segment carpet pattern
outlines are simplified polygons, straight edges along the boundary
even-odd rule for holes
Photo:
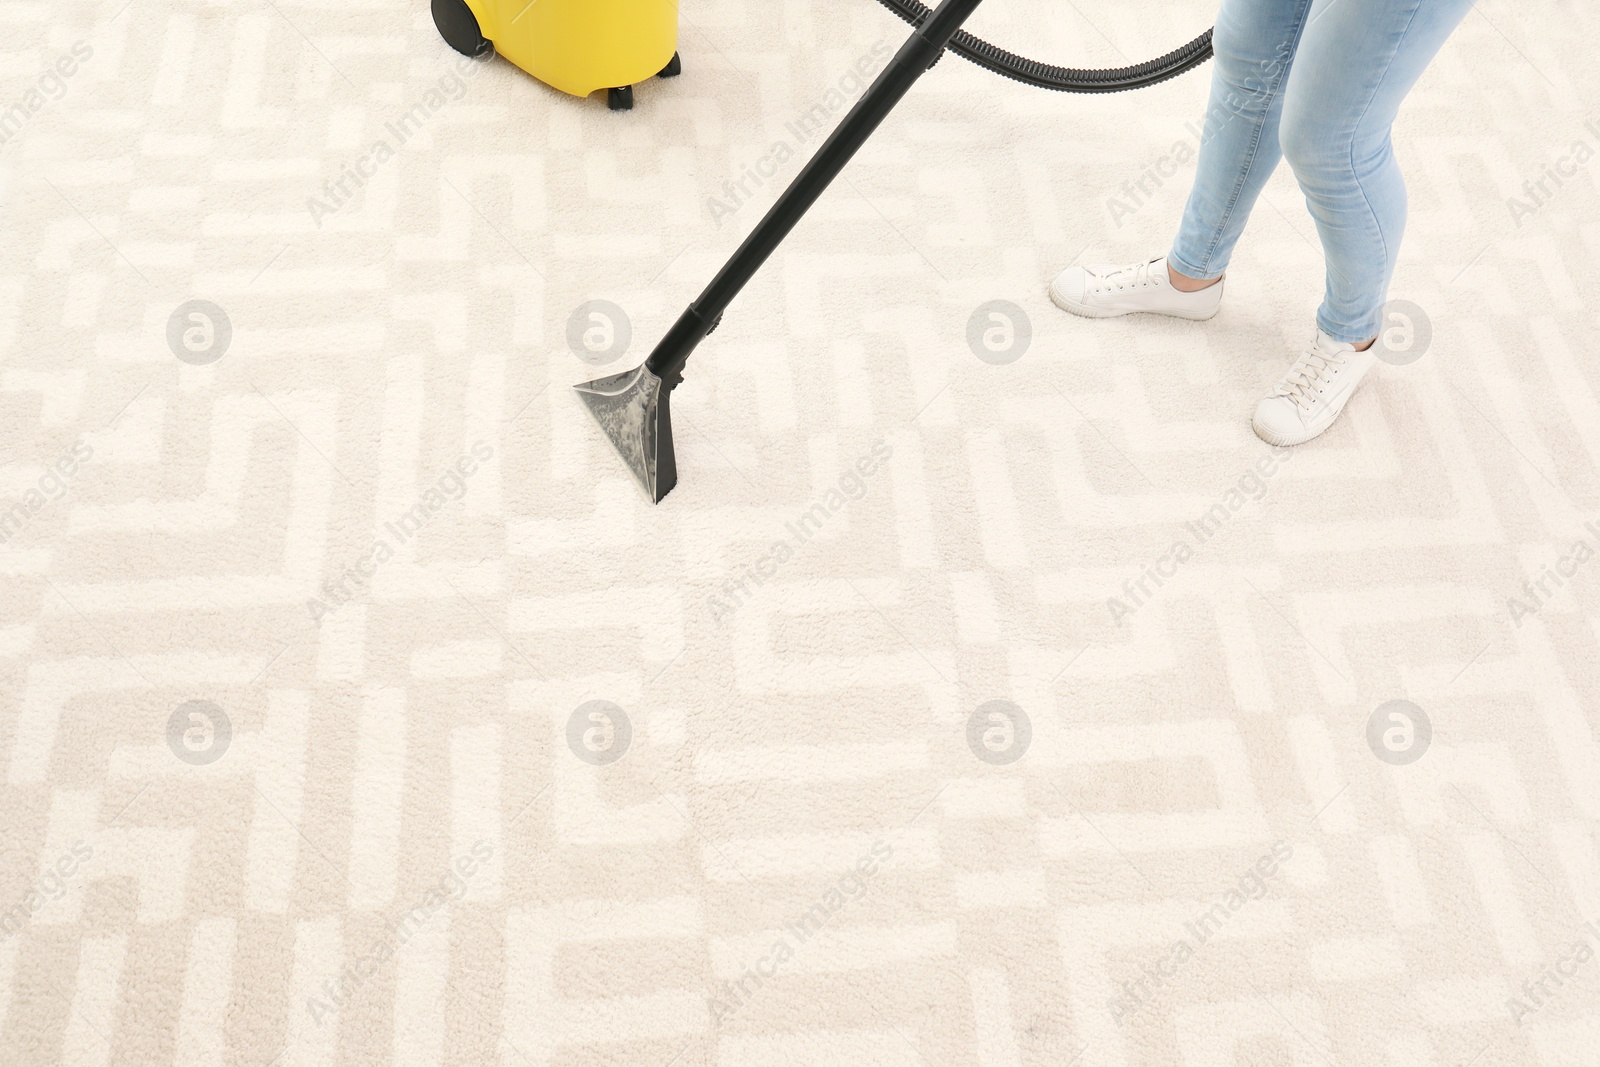
[[[1062,265],[1161,255],[1186,197],[1209,72],[1109,99],[1048,95],[946,57],[924,78],[702,345],[673,401],[681,484],[651,508],[569,387],[635,365],[728,256],[904,37],[901,23],[866,0],[705,0],[682,8],[683,76],[639,85],[631,114],[561,95],[500,60],[464,61],[440,42],[424,3],[307,0],[6,1],[0,19],[0,731],[0,1063],[94,1065],[1182,1065],[1592,1066],[1600,1029],[1600,374],[1592,338],[1600,319],[1600,15],[1579,0],[1480,3],[1419,85],[1395,130],[1412,204],[1379,366],[1328,435],[1291,453],[1260,444],[1248,414],[1311,335],[1323,268],[1314,228],[1286,168],[1275,175],[1233,262],[1222,312],[1211,322],[1070,319],[1044,293]],[[979,10],[972,31],[1051,62],[1115,66],[1169,50],[1207,25],[1215,9],[1193,0],[1086,6],[1015,0]]]

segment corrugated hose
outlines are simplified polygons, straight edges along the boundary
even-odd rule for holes
[[[948,48],[982,67],[1008,78],[1033,86],[1058,91],[1081,93],[1111,93],[1144,88],[1172,78],[1202,64],[1212,56],[1212,30],[1208,29],[1194,40],[1165,55],[1133,66],[1102,69],[1078,69],[1053,66],[1010,53],[964,31],[958,31]],[[910,24],[919,25],[932,10],[917,0],[878,0],[888,9]]]

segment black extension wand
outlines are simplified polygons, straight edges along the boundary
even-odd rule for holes
[[[943,0],[931,14],[917,23],[912,35],[700,296],[685,311],[639,368],[574,386],[654,504],[660,501],[677,482],[669,404],[670,392],[681,382],[687,359],[699,342],[716,328],[727,306],[780,244],[922,74],[933,65],[981,0]]]

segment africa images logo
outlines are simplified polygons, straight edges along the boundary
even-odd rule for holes
[[[1535,215],[1555,197],[1568,181],[1575,179],[1597,154],[1596,144],[1600,144],[1600,121],[1591,119],[1584,125],[1584,130],[1595,137],[1594,143],[1583,137],[1576,138],[1563,154],[1543,167],[1537,179],[1529,179],[1522,184],[1523,198],[1513,195],[1507,198],[1506,205],[1515,227],[1520,229],[1526,220]]]
[[[1107,1005],[1114,1020],[1120,1025],[1141,1012],[1156,999],[1156,992],[1178,976],[1183,966],[1197,954],[1198,949],[1210,942],[1229,922],[1252,902],[1261,900],[1268,895],[1269,880],[1280,873],[1283,865],[1294,856],[1293,846],[1280,839],[1206,910],[1196,915],[1183,926],[1188,936],[1176,939],[1167,952],[1150,964],[1141,965],[1141,978],[1120,982],[1121,993],[1112,995]]]
[[[880,40],[853,64],[851,68],[795,121],[785,123],[786,138],[774,141],[753,165],[743,165],[738,178],[724,182],[722,189],[723,197],[707,197],[707,209],[713,221],[720,227],[724,219],[735,214],[791,160],[803,146],[829,128],[833,116],[852,102],[865,88],[891,54],[889,46]]]
[[[390,136],[377,138],[367,151],[353,160],[341,163],[338,176],[323,182],[321,198],[315,195],[307,198],[306,208],[317,228],[322,228],[324,219],[342,210],[369,181],[376,176],[381,168],[395,158],[400,150],[449,104],[464,99],[469,88],[468,80],[474,78],[480,69],[478,62],[469,57],[459,57],[455,64],[455,72],[446,73],[424,92],[411,108],[384,126],[384,131]]]
[[[339,575],[324,582],[321,591],[326,600],[311,597],[305,605],[313,620],[319,622],[364,592],[382,564],[395,557],[400,547],[413,539],[444,510],[448,502],[461,500],[467,493],[468,479],[495,455],[492,446],[480,440],[472,446],[470,455],[464,453],[431,484],[408,509],[382,525],[387,535],[380,533],[367,550],[345,567]]]
[[[707,999],[714,1026],[719,1026],[749,1003],[756,993],[794,958],[798,950],[818,935],[850,905],[867,894],[872,879],[893,856],[893,847],[884,841],[878,840],[807,909],[798,918],[786,923],[768,949],[751,964],[746,964],[738,978],[725,981],[718,996]]]

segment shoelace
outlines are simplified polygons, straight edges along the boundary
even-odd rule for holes
[[[1159,284],[1151,275],[1151,268],[1159,259],[1118,268],[1095,276],[1099,284],[1096,288],[1110,289],[1139,288],[1153,284]]]
[[[1315,402],[1317,395],[1336,373],[1346,365],[1349,352],[1341,352],[1331,355],[1308,349],[1301,354],[1279,385],[1275,395],[1290,399],[1302,410],[1308,410]]]

